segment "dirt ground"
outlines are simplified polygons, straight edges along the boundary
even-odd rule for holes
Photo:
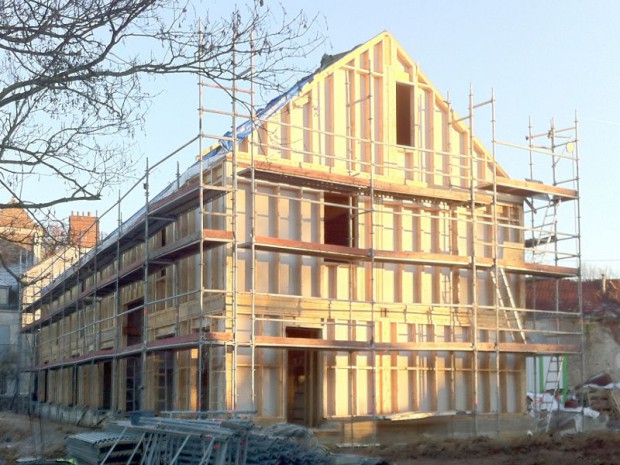
[[[369,455],[382,458],[388,463],[394,465],[528,465],[611,465],[620,464],[620,432],[600,431],[595,433],[583,434],[555,439],[548,436],[521,437],[513,439],[492,439],[483,437],[472,439],[423,439],[407,444],[399,444],[378,447],[350,449],[345,452],[361,455]]]
[[[605,465],[620,464],[620,432],[603,431],[595,433],[585,434],[554,439],[547,436],[522,437],[506,440],[484,438],[468,439],[452,439],[420,438],[407,444],[396,444],[387,446],[347,449],[339,449],[335,452],[380,457],[391,465],[560,465]],[[55,423],[6,412],[0,412],[0,465],[13,465],[19,457],[30,457],[59,458],[65,456],[65,436],[88,430],[88,429],[65,424]]]
[[[30,457],[61,458],[65,456],[65,437],[69,435],[88,430],[88,429],[65,424],[54,423],[25,415],[19,415],[4,411],[0,411],[0,465],[11,465],[19,458]]]

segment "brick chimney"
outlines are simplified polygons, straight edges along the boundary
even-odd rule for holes
[[[86,214],[82,213],[74,213],[72,212],[69,218],[69,240],[71,245],[77,246],[80,248],[91,248],[95,246],[98,240],[99,235],[97,217],[95,216],[91,216],[91,211]]]

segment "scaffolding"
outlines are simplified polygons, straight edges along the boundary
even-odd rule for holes
[[[493,419],[500,430],[502,414],[524,412],[526,357],[582,354],[581,313],[526,307],[526,280],[579,278],[580,258],[577,121],[570,129],[535,134],[530,126],[526,146],[496,140],[495,96],[477,105],[470,90],[468,116],[460,117],[386,32],[322,68],[256,112],[253,68],[238,74],[233,45],[230,85],[200,80],[199,134],[152,166],[147,162],[144,176],[103,215],[117,215],[118,228],[69,267],[25,294],[23,331],[35,353],[27,371],[35,374],[38,406],[41,412],[52,405],[118,412],[142,410],[196,412],[209,410],[253,412],[266,421],[285,420],[316,427],[321,420],[342,422],[347,439],[377,434],[377,422],[413,419],[454,412],[468,412],[476,435],[480,420]],[[150,187],[152,173],[175,162],[197,144],[197,161],[154,197]],[[529,156],[528,180],[511,179],[495,160],[514,153]],[[485,108],[491,111],[492,151],[488,152],[474,135],[475,113]],[[124,222],[122,205],[143,186],[145,206]],[[570,233],[560,229],[567,204],[575,210]],[[230,130],[222,136],[208,133],[223,118],[229,119]],[[230,111],[207,105],[223,98],[230,100]],[[539,156],[551,159],[548,171],[538,172],[544,164],[533,160]],[[402,63],[398,73],[390,60]],[[547,136],[547,147],[535,142]]]

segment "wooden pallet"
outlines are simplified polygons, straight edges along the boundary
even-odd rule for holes
[[[601,413],[607,413],[612,420],[620,420],[620,390],[615,388],[614,389],[598,388],[592,388],[587,391],[588,406],[593,409]]]

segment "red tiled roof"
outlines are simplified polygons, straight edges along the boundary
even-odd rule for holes
[[[527,307],[543,310],[556,310],[556,288],[558,299],[558,311],[578,311],[578,282],[574,280],[564,280],[528,280],[526,287],[526,299]],[[620,314],[620,279],[605,279],[605,291],[603,291],[603,279],[582,281],[582,306],[584,314],[594,316],[609,313]]]
[[[5,227],[19,229],[26,229],[31,230],[35,228],[35,223],[29,215],[23,208],[17,207],[9,207],[0,209],[0,227]],[[10,203],[14,203],[18,202],[13,199]]]
[[[17,244],[21,247],[32,250],[36,234],[39,229],[31,217],[26,210],[20,207],[7,207],[0,210],[0,239],[8,242]],[[17,202],[14,198],[9,204],[16,204]]]

